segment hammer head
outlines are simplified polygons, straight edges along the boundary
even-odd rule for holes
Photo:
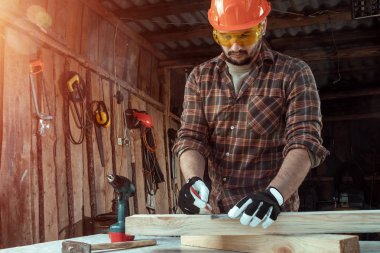
[[[62,253],[91,253],[91,245],[87,243],[74,241],[65,241],[63,242],[62,243]]]

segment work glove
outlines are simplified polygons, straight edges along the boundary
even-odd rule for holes
[[[197,177],[191,177],[187,182],[181,189],[179,192],[178,204],[182,211],[186,214],[199,214],[201,210],[202,212],[206,209],[206,210],[211,211],[211,206],[208,204],[209,190],[201,178]]]
[[[262,227],[265,229],[269,227],[277,218],[281,211],[281,206],[283,203],[283,197],[279,191],[275,187],[270,187],[264,191],[253,194],[249,194],[238,202],[234,207],[229,210],[228,215],[231,218],[238,218],[242,214],[240,218],[240,223],[243,225],[247,225],[255,227],[262,222]]]

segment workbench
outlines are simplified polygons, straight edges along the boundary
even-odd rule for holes
[[[215,250],[195,247],[181,246],[180,237],[170,237],[140,236],[136,236],[135,240],[143,240],[152,239],[157,240],[157,245],[131,249],[117,250],[109,250],[93,251],[96,252],[108,252],[117,253],[121,252],[136,253],[175,253],[179,252],[186,253],[199,253],[203,252],[210,253],[217,253],[234,252],[232,251]],[[61,253],[62,240],[49,242],[17,247],[4,249],[0,249],[0,253]],[[93,235],[68,239],[69,240],[78,241],[92,244],[101,243],[105,243],[110,242],[108,234],[97,234]]]

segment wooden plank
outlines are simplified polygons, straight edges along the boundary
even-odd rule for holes
[[[145,183],[142,162],[142,143],[140,135],[140,129],[131,129],[130,133],[133,140],[133,151],[132,151],[134,159],[135,165],[135,169],[136,181],[135,179],[136,193],[135,193],[137,200],[137,213],[142,214],[148,213],[147,212],[146,204]],[[143,111],[146,111],[146,105],[143,101],[138,98],[131,96],[130,102],[131,104],[131,108]]]
[[[2,141],[1,153],[0,176],[1,180],[0,187],[0,197],[1,243],[7,247],[29,244],[33,243],[33,208],[32,181],[35,168],[31,162],[33,154],[32,143],[32,124],[36,123],[35,118],[31,117],[35,110],[30,106],[32,105],[29,79],[29,60],[28,55],[30,48],[30,40],[23,34],[9,28],[5,28],[3,34],[5,39],[3,55],[4,59],[4,75],[2,76],[3,90],[3,95],[0,100],[3,105],[2,117],[1,120],[3,125],[1,129],[3,138]]]
[[[86,157],[86,150],[84,142],[78,144],[70,143],[71,167],[71,176],[73,191],[73,215],[74,232],[74,236],[78,236],[83,234],[83,227],[81,224],[83,220],[83,176]],[[70,117],[69,122],[72,134],[75,140],[78,140],[81,135],[84,134],[84,130],[79,128],[76,125],[73,116],[76,114],[71,101],[69,117]],[[85,78],[85,70],[79,63],[71,60],[69,70],[79,73],[82,78]]]
[[[56,88],[55,93],[56,100],[55,101],[55,119],[54,117],[55,125],[55,129],[57,137],[55,145],[54,153],[56,164],[55,164],[57,173],[56,178],[57,185],[56,185],[58,220],[58,238],[61,239],[67,238],[69,235],[69,214],[68,203],[69,199],[68,197],[67,186],[65,156],[65,137],[64,130],[62,122],[65,122],[63,112],[64,103],[63,98],[61,91],[61,87],[64,83],[63,76],[65,60],[64,57],[58,54],[54,54],[54,69],[56,74],[55,77],[54,84]]]
[[[380,251],[380,241],[359,241],[360,248],[360,252],[363,253],[379,253]]]
[[[281,213],[277,221],[265,230],[260,227],[253,228],[248,226],[242,226],[238,219],[231,219],[224,215],[169,215],[136,215],[126,218],[126,222],[130,225],[126,229],[126,233],[140,235],[237,235],[250,235],[273,234],[283,235],[296,234],[337,233],[365,233],[380,232],[380,210],[369,210],[367,211],[340,211],[318,212],[305,212]]]
[[[106,213],[106,196],[105,187],[107,187],[105,184],[105,177],[106,177],[104,168],[101,164],[98,148],[98,143],[96,137],[95,129],[93,125],[93,135],[92,140],[94,145],[93,146],[94,161],[95,175],[95,187],[96,191],[97,209],[97,214],[101,214]],[[100,77],[94,73],[91,73],[92,77],[91,90],[92,88],[92,100],[102,100],[101,90],[101,86]],[[104,139],[104,133],[102,130],[102,139]]]
[[[312,253],[360,253],[358,236],[348,235],[320,234],[316,234],[314,235],[297,235],[287,236],[271,235],[249,236],[181,236],[181,244],[188,246],[226,250],[233,251],[250,252],[255,253],[259,252],[272,253],[305,253],[303,252]]]
[[[105,161],[104,174],[103,178],[99,179],[104,181],[104,186],[103,190],[105,193],[105,213],[110,212],[112,208],[112,201],[114,197],[114,190],[112,186],[107,182],[106,176],[113,173],[112,157],[111,138],[111,126],[107,128],[101,128],[102,132],[103,144]],[[101,95],[100,100],[104,99],[105,105],[106,103],[107,110],[110,116],[111,124],[112,125],[114,124],[114,120],[110,112],[110,98],[112,98],[112,95],[110,91],[111,82],[107,80],[103,80],[100,88],[102,89],[101,91],[102,97]]]
[[[42,151],[43,186],[44,192],[44,204],[45,232],[44,236],[46,241],[58,240],[58,204],[56,188],[57,183],[56,174],[56,168],[54,148],[57,140],[56,121],[52,120],[53,121],[47,121],[51,124],[51,128],[47,130],[45,136],[41,136]],[[53,52],[49,50],[42,50],[42,60],[44,63],[45,69],[43,73],[43,78],[44,86],[42,92],[39,92],[40,95],[41,107],[42,112],[51,115],[55,117],[55,99],[56,89],[60,89],[54,84],[55,77]]]
[[[151,71],[152,69],[150,84],[150,93],[151,97],[155,99],[160,102],[163,102],[164,97],[168,94],[164,93],[166,92],[162,92],[163,96],[160,96],[161,92],[161,84],[159,76],[158,67],[158,60],[154,58],[152,58],[152,62]]]
[[[127,35],[126,35],[120,31],[117,26],[116,33],[115,46],[114,50],[115,64],[116,65],[113,72],[115,72],[114,75],[115,76],[121,79],[126,80],[127,80],[126,76],[124,74],[126,67],[128,63],[127,58],[127,54],[129,43]]]
[[[67,47],[72,50],[73,53],[79,54],[81,50],[81,44],[80,46],[81,41],[82,25],[82,19],[84,6],[80,1],[76,0],[67,0],[67,9],[71,11],[66,11],[66,25],[67,43]]]
[[[156,57],[161,60],[167,59],[166,58],[166,56],[161,52],[155,48],[142,36],[134,31],[130,28],[120,22],[120,18],[118,17],[114,14],[104,8],[99,1],[95,0],[81,0],[81,3],[82,2],[95,12],[115,26],[119,24],[119,28],[123,33],[127,35],[131,38],[141,46],[149,51]]]
[[[150,53],[144,50],[143,49],[140,53],[139,65],[138,84],[138,89],[139,89],[145,92],[150,95],[151,92],[150,87],[151,76],[152,68],[151,70],[152,64],[152,57]]]
[[[137,87],[138,77],[138,71],[139,61],[140,49],[136,43],[132,41],[129,41],[127,50],[126,61],[125,71],[123,74],[123,79],[124,79],[134,87],[136,88]]]
[[[99,57],[98,61],[98,65],[99,65],[109,73],[113,73],[113,67],[114,61],[113,56],[114,44],[114,40],[113,40],[115,32],[115,27],[106,20],[102,19],[99,22],[98,46],[98,49],[97,47]]]
[[[92,11],[86,6],[84,6],[82,21],[81,46],[81,54],[88,58],[92,63],[99,64],[99,53],[97,49],[99,44],[99,24],[98,26],[99,19],[98,15]]]
[[[48,1],[47,11],[48,13],[51,17],[53,21],[50,29],[49,30],[49,36],[53,37],[56,41],[58,41],[63,45],[67,46],[67,33],[66,29],[67,23],[67,16],[68,4],[67,0],[64,0],[60,1]]]
[[[94,158],[92,136],[93,129],[92,125],[90,127],[86,128],[84,134],[84,146],[85,150],[82,152],[86,154],[86,159],[83,159],[83,212],[84,230],[84,234],[86,235],[92,232],[92,222],[91,218],[96,217],[96,198],[94,170],[94,164],[93,160]],[[85,92],[86,100],[85,104],[86,110],[91,111],[91,107],[90,104],[92,95],[91,86],[91,71],[86,69],[86,74],[83,78],[85,81],[87,87]],[[92,118],[91,116],[86,118],[86,126],[92,124]],[[91,115],[90,112],[88,115]]]
[[[169,213],[168,191],[167,184],[168,184],[167,171],[165,156],[164,127],[163,114],[152,107],[147,106],[147,111],[152,117],[157,144],[156,155],[161,171],[164,176],[165,182],[158,184],[158,189],[155,196],[156,200],[156,208],[155,210],[157,214],[162,213]]]

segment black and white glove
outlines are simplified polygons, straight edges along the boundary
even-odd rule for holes
[[[197,177],[191,177],[187,182],[181,189],[179,192],[178,204],[182,211],[186,214],[199,214],[201,210],[207,209],[205,210],[211,211],[211,206],[208,204],[209,190],[201,178]]]
[[[240,218],[240,223],[243,225],[247,225],[255,227],[262,222],[262,227],[265,229],[269,227],[277,218],[281,211],[281,206],[284,202],[283,197],[279,191],[275,187],[270,187],[264,191],[253,194],[249,194],[238,202],[234,207],[229,210],[228,215],[231,218],[238,218],[242,214]]]

